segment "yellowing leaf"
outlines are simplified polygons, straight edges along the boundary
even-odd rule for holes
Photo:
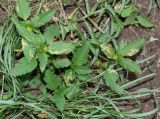
[[[139,52],[139,49],[131,49],[127,52],[125,52],[127,53],[122,56],[131,56],[129,57],[133,56]]]
[[[35,53],[35,50],[37,50],[30,45],[24,40],[22,40],[22,49],[25,56],[29,61],[34,57]]]
[[[108,58],[112,59],[114,57],[115,53],[114,49],[113,49],[112,45],[108,44],[103,44],[101,45],[100,46],[102,51]]]
[[[64,75],[63,76],[65,82],[67,86],[70,86],[71,84],[72,83],[69,83],[75,79],[75,72],[73,70],[69,69],[67,70],[66,70]]]
[[[121,55],[126,56],[132,56],[138,53],[140,48],[144,45],[144,39],[138,39],[133,41],[132,41],[128,43],[120,53]]]
[[[49,118],[47,117],[49,116],[45,113],[39,113],[37,116],[41,119]]]
[[[59,55],[63,54],[67,54],[73,51],[74,49],[74,47],[72,43],[70,43],[62,41],[56,41],[54,42],[48,46],[48,52],[51,54]]]
[[[62,41],[56,41],[54,42],[48,46],[48,52],[51,54],[59,55],[64,54],[68,54],[74,50],[74,47],[72,43],[70,43]]]

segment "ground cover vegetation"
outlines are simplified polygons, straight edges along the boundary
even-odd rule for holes
[[[150,78],[154,78],[156,74],[155,72],[149,72],[148,74],[144,74],[140,67],[149,60],[156,56],[158,53],[153,56],[147,57],[141,60],[135,60],[136,56],[143,52],[143,47],[145,44],[145,39],[141,38],[132,41],[128,41],[125,39],[119,39],[119,37],[125,28],[132,25],[139,27],[143,27],[147,29],[154,29],[154,24],[145,16],[141,15],[137,6],[128,0],[114,0],[108,1],[104,0],[92,1],[87,0],[81,1],[70,0],[45,1],[41,1],[37,2],[25,0],[18,0],[12,3],[14,7],[11,10],[12,13],[8,15],[4,24],[0,30],[0,79],[1,90],[0,101],[0,117],[3,119],[31,118],[35,119],[40,118],[45,118],[50,119],[55,118],[71,119],[75,118],[86,119],[122,118],[131,118],[142,119],[147,116],[154,114],[158,111],[158,101],[155,94],[159,92],[159,89],[154,89],[142,88],[134,91],[130,91],[133,87]],[[146,97],[150,97],[154,104],[154,108],[146,112],[142,110],[141,106],[144,102],[141,100]],[[132,73],[136,75],[135,80],[130,80],[127,73]],[[157,5],[160,5],[160,1],[158,0],[153,3],[150,0],[149,12],[152,7],[152,4],[157,3]],[[72,5],[72,9],[67,14],[66,9]]]

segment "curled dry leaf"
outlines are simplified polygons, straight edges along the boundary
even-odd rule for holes
[[[49,117],[48,116],[46,113],[42,112],[37,115],[40,119],[44,119]]]

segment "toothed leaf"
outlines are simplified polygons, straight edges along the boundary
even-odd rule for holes
[[[59,110],[60,111],[62,112],[64,110],[66,101],[64,95],[57,93],[55,94],[54,95],[51,100],[54,102],[52,103],[56,103],[55,104]]]
[[[17,0],[17,6],[16,7],[17,15],[24,20],[27,20],[30,15],[30,9],[29,5],[28,0]]]
[[[72,43],[70,43],[62,41],[56,41],[54,42],[48,46],[48,52],[51,54],[59,55],[63,54],[67,54],[71,52],[72,50],[73,52],[74,47]]]
[[[71,63],[69,59],[65,58],[66,59],[58,59],[53,61],[54,66],[57,68],[63,68],[67,67],[71,65]]]
[[[107,44],[103,43],[105,44],[100,45],[102,51],[108,58],[112,59],[114,57],[115,51],[112,46],[111,44]]]
[[[138,18],[138,23],[142,26],[146,28],[149,28],[154,26],[154,25],[147,17],[143,16],[138,16],[137,20]]]
[[[87,42],[74,53],[72,61],[73,63],[73,65],[80,66],[81,66],[87,63],[88,59],[90,44]]]
[[[120,86],[115,82],[117,81],[119,77],[118,73],[114,70],[110,70],[108,69],[103,75],[103,77],[105,80],[106,85],[112,89],[114,91],[119,94],[122,94],[123,92],[123,88],[122,90],[121,86]]]
[[[60,83],[60,80],[58,76],[52,72],[50,71],[52,70],[47,70],[45,73],[44,80],[46,83],[47,88],[51,90],[56,90],[58,87]]]
[[[22,58],[17,62],[19,63],[16,63],[14,67],[11,71],[11,74],[14,76],[20,76],[28,73],[32,71],[37,67],[37,63],[36,59],[33,59],[29,61],[24,57]]]
[[[52,25],[46,28],[44,33],[45,39],[47,42],[50,42],[54,40],[54,37],[59,35],[60,33],[60,29],[58,25]]]
[[[119,64],[124,67],[124,68],[129,70],[129,71],[137,73],[141,73],[141,70],[139,66],[133,61],[129,59],[125,58],[121,58],[119,61]]]
[[[125,46],[121,53],[123,56],[132,56],[138,53],[140,48],[144,45],[144,39],[140,39],[132,41]]]
[[[32,17],[31,24],[35,27],[39,27],[43,25],[44,25],[51,20],[54,15],[55,12],[53,10],[49,10],[51,11],[44,12],[39,15],[34,17],[33,19]]]

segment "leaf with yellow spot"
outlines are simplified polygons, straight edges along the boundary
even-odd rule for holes
[[[114,55],[115,55],[115,51],[112,46],[111,44],[104,44],[100,45],[102,51],[108,58],[113,59]]]
[[[35,53],[35,51],[36,49],[30,45],[24,40],[21,41],[22,45],[22,49],[25,56],[29,61],[34,57]]]
[[[135,40],[128,43],[120,53],[122,56],[132,56],[138,53],[140,49],[144,44],[144,39],[137,39],[139,40]]]

